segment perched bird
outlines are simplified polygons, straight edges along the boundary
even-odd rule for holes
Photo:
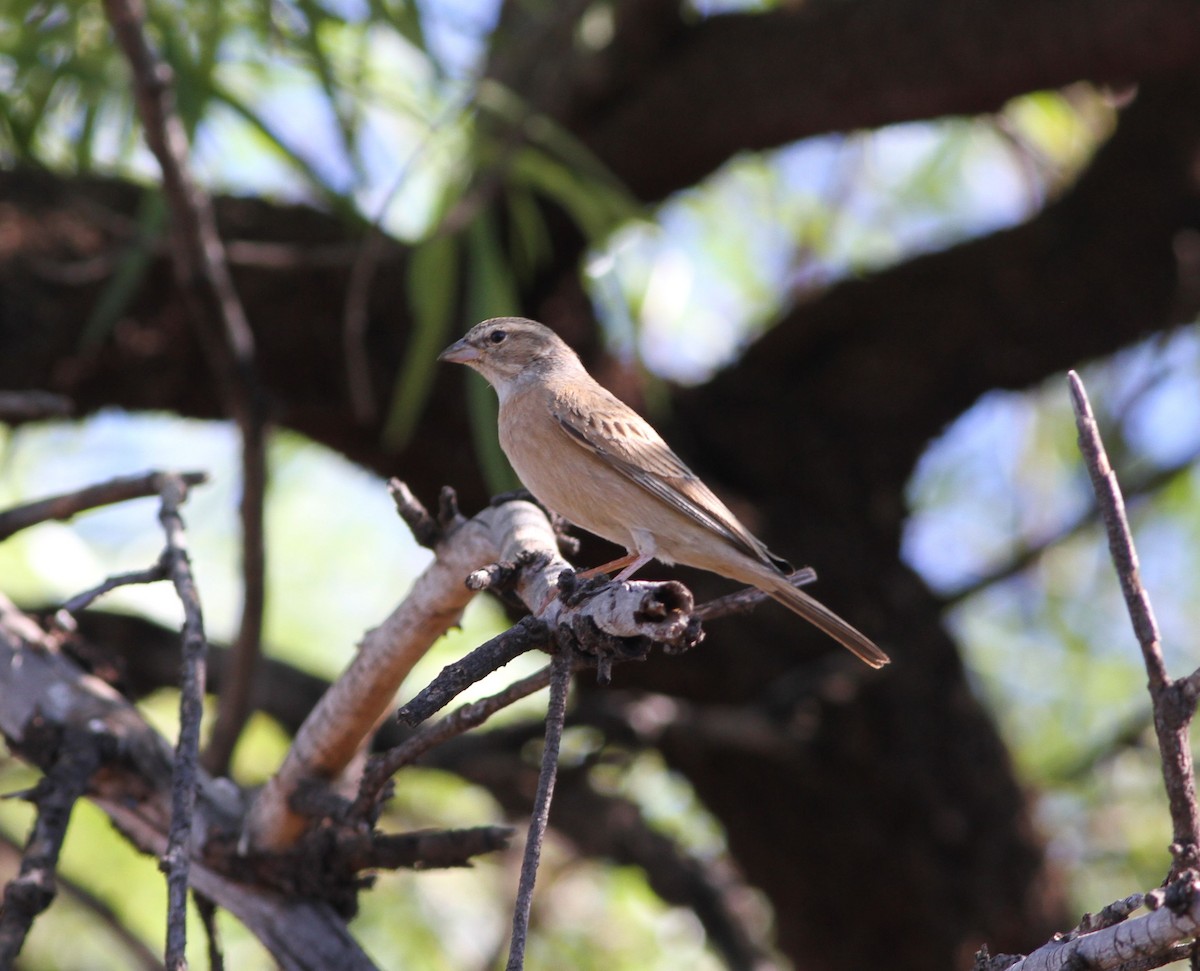
[[[670,448],[648,422],[591,378],[574,351],[545,325],[524,318],[504,317],[484,320],[439,355],[439,360],[464,364],[479,372],[499,394],[499,442],[522,482],[541,503],[577,525],[627,549],[627,556],[599,569],[603,571],[624,567],[615,579],[625,580],[652,559],[705,569],[759,589],[819,628],[874,668],[890,660],[869,638],[786,579],[791,567],[764,546]]]

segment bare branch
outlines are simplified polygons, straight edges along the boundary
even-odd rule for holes
[[[391,776],[402,767],[411,763],[435,746],[484,723],[489,717],[505,707],[546,687],[550,682],[551,667],[547,666],[527,677],[511,684],[500,692],[460,707],[437,723],[426,726],[399,745],[371,758],[363,775],[358,796],[351,811],[353,818],[365,819],[371,814]]]
[[[197,909],[204,927],[208,945],[210,971],[224,971],[225,964],[224,955],[216,920],[216,905],[212,900],[203,894],[197,893],[193,895]]]
[[[6,885],[0,910],[0,967],[9,968],[13,966],[35,918],[49,906],[56,893],[56,867],[70,817],[77,800],[85,793],[92,776],[101,763],[104,736],[81,729],[72,729],[56,742],[58,750],[53,764],[29,796],[39,810],[22,858],[18,875]]]
[[[179,506],[186,500],[187,486],[177,477],[168,477],[163,489],[160,518],[168,542],[162,559],[184,609],[179,736],[173,765],[171,818],[166,850],[161,864],[167,875],[168,895],[168,921],[166,963],[169,969],[186,968],[186,908],[191,856],[192,830],[198,784],[199,741],[205,690],[207,645],[199,596],[192,573]]]
[[[554,656],[551,665],[551,692],[546,719],[545,742],[537,787],[522,864],[512,926],[512,935],[506,971],[522,971],[523,967],[532,903],[532,897],[556,779],[560,746],[565,719],[567,698],[573,667],[573,659],[568,651],[561,649]]]
[[[404,725],[415,726],[425,721],[464,690],[528,651],[545,648],[550,644],[549,628],[534,616],[527,616],[512,627],[476,648],[464,657],[446,666],[434,681],[398,710],[397,716]]]
[[[474,857],[507,848],[513,830],[502,826],[481,826],[454,830],[431,830],[399,834],[353,833],[338,839],[337,846],[343,865],[354,870],[414,868],[419,869],[467,867]]]
[[[458,621],[472,594],[487,583],[463,584],[481,569],[484,580],[496,574],[495,563],[515,565],[505,569],[521,601],[538,615],[558,643],[603,662],[613,656],[643,656],[650,643],[660,643],[681,651],[700,639],[699,623],[691,618],[691,594],[678,583],[604,583],[568,594],[570,567],[558,554],[555,533],[543,510],[520,499],[489,507],[467,522],[448,504],[439,518],[449,529],[437,546],[437,557],[415,582],[406,598],[380,627],[367,633],[350,667],[329,690],[300,729],[281,769],[259,794],[244,833],[242,847],[279,850],[295,842],[308,823],[290,802],[304,787],[338,781],[386,711],[398,685],[441,633]],[[439,689],[435,706],[420,705],[425,716],[450,700],[454,692]],[[357,779],[343,779],[339,784],[352,793],[358,790]],[[456,665],[447,683],[460,684]],[[493,646],[506,650],[502,637]],[[393,487],[398,498],[404,490]]]
[[[210,200],[195,181],[188,162],[189,146],[185,129],[176,109],[170,68],[151,47],[146,37],[144,0],[105,0],[104,7],[117,39],[130,65],[138,111],[147,143],[160,164],[163,186],[172,217],[172,253],[175,272],[212,368],[221,385],[223,402],[236,422],[241,436],[242,494],[239,510],[242,530],[243,605],[238,634],[232,649],[228,682],[220,698],[209,764],[214,771],[222,772],[249,713],[250,682],[260,654],[265,590],[265,548],[263,507],[267,482],[265,401],[256,375],[254,336],[233,284]]]
[[[1111,969],[1151,969],[1178,960],[1182,955],[1178,946],[1188,942],[1200,931],[1200,882],[1194,873],[1176,881],[1158,894],[1161,905],[1145,916],[1122,921],[1093,932],[1052,941],[1025,957],[1009,963],[994,959],[989,969],[1005,968],[1009,971],[1062,971],[1073,968],[1086,968],[1090,971],[1107,971]]]
[[[766,593],[756,588],[748,587],[723,596],[696,607],[694,615],[702,621],[745,614],[770,599]],[[787,577],[793,585],[799,587],[813,583],[817,578],[816,571],[807,567],[795,571]]]
[[[93,778],[90,796],[137,848],[160,858],[167,853],[173,761],[171,749],[147,724],[135,708],[95,677],[89,676],[56,651],[52,640],[30,619],[0,595],[0,691],[6,702],[0,709],[0,730],[8,743],[25,760],[48,771],[53,764],[55,751],[37,743],[48,734],[37,726],[83,725],[111,740],[115,756]],[[232,913],[260,939],[285,971],[323,971],[334,967],[348,971],[374,971],[374,966],[346,930],[345,922],[327,902],[268,890],[230,877],[202,860],[193,860],[188,877],[195,889]],[[226,786],[216,786],[202,773],[198,773],[199,790],[193,818],[197,831],[235,832],[241,812],[240,799]]]
[[[243,838],[244,848],[281,849],[295,842],[308,822],[290,807],[290,799],[306,784],[326,784],[339,778],[390,707],[397,687],[437,638],[458,621],[474,593],[464,585],[464,578],[484,565],[505,555],[516,558],[523,549],[553,547],[553,535],[543,513],[530,503],[510,503],[498,508],[488,508],[469,521],[460,521],[437,546],[437,557],[415,581],[404,600],[380,626],[367,632],[350,666],[327,692],[302,725],[279,771],[261,791],[249,816]],[[549,599],[545,579],[535,588],[542,600]]]
[[[177,474],[188,487],[208,482],[207,472],[166,473],[158,470],[135,476],[115,478],[107,482],[29,503],[0,513],[0,541],[23,529],[49,520],[66,521],[84,511],[137,498],[159,495],[163,487],[164,475]]]
[[[1068,376],[1079,436],[1080,449],[1089,472],[1107,534],[1110,552],[1149,678],[1149,688],[1173,827],[1172,878],[1200,863],[1200,810],[1197,805],[1194,765],[1189,744],[1189,728],[1194,709],[1185,683],[1170,680],[1161,649],[1159,632],[1148,595],[1141,582],[1138,563],[1119,486],[1104,449],[1086,392],[1078,375],[1072,370]]]
[[[145,971],[161,971],[162,963],[157,954],[147,946],[145,942],[126,925],[110,904],[95,893],[60,873],[56,877],[59,891],[84,909],[91,912],[105,927],[107,931],[123,944],[132,966],[140,967]],[[20,847],[5,834],[0,833],[0,846],[16,860],[20,858]]]
[[[87,607],[102,595],[123,586],[158,582],[167,578],[166,565],[161,561],[154,566],[141,570],[111,576],[95,587],[74,596],[63,605],[56,617],[56,622],[61,626],[69,626],[72,622],[70,615]]]
[[[27,391],[0,391],[0,422],[19,422],[50,418],[61,418],[70,416],[75,408],[73,402],[65,396],[45,391],[31,390]]]

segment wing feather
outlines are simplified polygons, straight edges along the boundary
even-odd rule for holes
[[[593,453],[636,484],[693,520],[720,535],[746,554],[786,572],[791,570],[789,565],[769,552],[763,544],[746,529],[720,500],[686,465],[670,448],[653,427],[627,405],[605,391],[602,395],[590,396],[586,412],[576,401],[557,396],[550,406],[555,418],[570,440]]]

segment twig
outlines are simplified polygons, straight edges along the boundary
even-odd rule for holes
[[[54,764],[33,790],[31,800],[37,805],[38,813],[23,854],[19,874],[6,885],[0,911],[0,968],[12,968],[34,919],[48,907],[56,894],[56,870],[63,841],[74,805],[87,789],[90,779],[102,761],[102,739],[84,730],[73,730],[64,735]]]
[[[55,620],[61,625],[72,623],[69,617],[62,617],[84,609],[101,596],[122,586],[157,582],[167,578],[165,563],[160,558],[160,562],[147,569],[111,576],[95,587],[78,594],[63,604]]]
[[[19,422],[49,418],[67,417],[74,411],[73,401],[65,396],[45,391],[30,390],[28,391],[0,391],[0,421],[9,422]]]
[[[192,823],[196,797],[200,733],[206,673],[206,642],[198,593],[191,570],[179,506],[186,498],[186,486],[177,478],[168,480],[163,490],[160,519],[168,541],[164,559],[184,610],[179,737],[176,747],[172,778],[171,818],[162,866],[167,875],[168,897],[168,922],[166,952],[166,965],[169,971],[186,968],[186,911]]]
[[[220,938],[219,929],[216,922],[216,906],[213,900],[206,895],[198,892],[193,895],[205,931],[208,947],[210,971],[224,971],[224,956]]]
[[[943,604],[948,607],[958,604],[979,592],[1025,571],[1049,551],[1088,529],[1097,521],[1098,509],[1090,505],[1082,514],[1050,536],[1024,547],[997,569],[949,592],[943,599]],[[1159,490],[1195,466],[1200,459],[1200,451],[1192,453],[1182,460],[1156,470],[1124,491],[1127,497],[1142,496]]]
[[[380,221],[397,187],[386,198],[379,217],[367,230],[351,269],[343,311],[342,340],[347,382],[352,414],[356,422],[365,425],[374,419],[376,411],[374,390],[366,343],[371,287],[387,237],[380,226]]]
[[[82,908],[90,912],[126,949],[131,965],[147,971],[161,971],[162,963],[157,954],[122,921],[108,901],[63,874],[58,873],[56,879],[59,891]],[[14,858],[20,856],[20,847],[6,834],[0,832],[0,843]]]
[[[1161,648],[1159,631],[1148,595],[1141,582],[1138,563],[1119,486],[1104,449],[1086,392],[1078,375],[1072,370],[1068,376],[1079,436],[1079,446],[1089,473],[1107,534],[1110,552],[1145,664],[1173,829],[1171,880],[1200,861],[1200,810],[1197,805],[1194,765],[1189,745],[1189,729],[1195,706],[1185,681],[1172,681],[1168,675]]]
[[[551,663],[550,697],[547,714],[545,740],[537,789],[522,864],[512,926],[512,937],[506,971],[522,971],[523,967],[532,903],[532,896],[556,778],[560,745],[565,719],[567,696],[573,668],[573,659],[568,651],[561,649],[555,653]]]
[[[349,832],[339,837],[336,844],[339,864],[353,871],[408,868],[419,869],[443,869],[470,866],[473,857],[507,848],[513,831],[505,826],[481,826],[452,830],[433,830],[396,834]]]
[[[458,525],[465,521],[458,510],[456,493],[449,487],[443,487],[439,496],[439,512],[437,518],[432,515],[403,481],[393,477],[388,483],[389,493],[392,497],[398,513],[409,528],[418,544],[429,549],[434,549],[441,540]]]
[[[770,598],[766,593],[755,588],[745,588],[696,606],[694,614],[701,622],[719,618],[747,613]],[[793,585],[799,587],[811,584],[817,578],[814,570],[806,567],[793,572],[788,578]]]
[[[174,269],[227,408],[237,424],[241,436],[242,496],[240,507],[242,538],[243,607],[238,635],[231,653],[228,681],[219,701],[210,768],[222,772],[249,713],[250,683],[260,652],[265,589],[265,544],[263,532],[263,505],[266,487],[266,409],[255,369],[255,339],[231,278],[211,202],[192,176],[188,160],[189,147],[186,132],[175,106],[171,70],[146,41],[144,0],[104,0],[104,7],[116,37],[130,65],[138,111],[148,145],[161,166],[164,190],[172,215],[171,236]]]
[[[164,472],[155,471],[135,476],[115,478],[107,482],[32,502],[0,513],[0,541],[21,530],[49,520],[66,521],[84,511],[137,498],[155,496],[161,492]],[[201,472],[176,473],[190,487],[208,482],[207,473]]]
[[[540,690],[550,683],[551,667],[546,666],[533,674],[514,682],[498,693],[461,706],[449,715],[434,724],[426,726],[398,745],[373,757],[368,761],[351,814],[355,818],[364,819],[368,817],[377,803],[390,777],[402,767],[411,763],[435,746],[482,724],[492,715],[515,702]]]
[[[432,682],[398,710],[397,716],[401,722],[409,726],[415,726],[426,720],[448,703],[465,689],[528,651],[546,647],[550,641],[547,626],[535,617],[527,616],[512,627],[476,648],[464,657],[446,666]]]
[[[984,950],[977,958],[975,967],[980,971],[1066,971],[1085,968],[1091,971],[1147,971],[1186,957],[1200,926],[1200,886],[1194,872],[1176,880],[1166,887],[1145,895],[1144,902],[1152,912],[1142,916],[1121,920],[1118,913],[1113,915],[1113,922],[1093,932],[1058,937],[1024,957],[1011,955],[990,957]]]

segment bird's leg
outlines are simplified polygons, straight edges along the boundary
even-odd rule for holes
[[[625,558],[626,565],[617,576],[613,578],[615,582],[619,583],[629,579],[634,574],[654,558],[654,553],[641,553],[635,556],[631,555]]]
[[[626,555],[602,565],[576,573],[576,578],[580,580],[590,579],[602,575],[606,575],[615,570],[625,568],[632,564],[637,563],[637,569],[647,561],[637,562],[640,558],[637,553],[627,553]],[[618,578],[625,579],[626,575]]]

